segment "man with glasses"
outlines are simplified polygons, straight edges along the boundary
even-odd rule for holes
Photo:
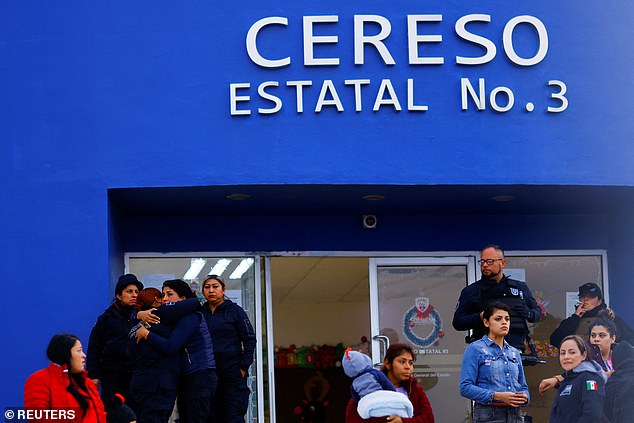
[[[504,256],[504,251],[499,245],[488,245],[482,250],[480,264],[482,278],[462,290],[454,315],[452,324],[455,329],[461,331],[472,330],[473,334],[465,339],[470,343],[483,337],[486,332],[482,319],[482,314],[487,305],[498,301],[507,304],[511,310],[511,322],[509,334],[505,338],[508,343],[522,352],[526,350],[525,341],[529,332],[527,322],[535,322],[543,317],[543,313],[525,282],[514,280],[503,274],[503,270],[506,263]]]

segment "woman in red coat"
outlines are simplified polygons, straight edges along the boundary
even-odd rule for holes
[[[422,387],[418,386],[417,381],[412,375],[413,367],[415,356],[411,347],[405,344],[393,344],[388,349],[384,361],[382,370],[395,387],[396,391],[408,396],[413,406],[413,417],[409,418],[404,418],[396,416],[390,416],[362,419],[357,412],[357,403],[351,398],[347,405],[345,423],[384,423],[387,421],[393,423],[434,423],[434,418],[432,409],[429,401]]]
[[[86,355],[84,354],[80,340],[76,336],[68,334],[59,334],[53,336],[47,348],[47,357],[51,362],[47,368],[37,371],[28,378],[25,384],[24,397],[24,405],[28,414],[30,422],[50,422],[62,420],[78,423],[106,423],[106,414],[96,386],[87,376],[84,368]]]

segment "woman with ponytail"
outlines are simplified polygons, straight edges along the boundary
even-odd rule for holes
[[[78,337],[68,334],[58,334],[53,336],[48,346],[46,354],[51,362],[47,368],[37,371],[28,378],[25,384],[24,395],[24,403],[25,409],[30,410],[34,418],[28,420],[31,422],[47,422],[62,419],[68,421],[86,423],[106,423],[106,414],[95,383],[88,378],[84,369],[86,356],[83,351],[81,342]]]

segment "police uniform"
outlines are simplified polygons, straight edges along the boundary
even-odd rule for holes
[[[584,361],[574,369],[564,373],[564,381],[560,384],[557,395],[552,407],[549,423],[608,423],[603,412],[605,391],[604,390],[605,382],[607,377],[596,362],[590,361]]]
[[[504,276],[498,284],[495,280],[481,279],[463,289],[456,307],[452,323],[454,328],[460,331],[473,330],[473,335],[471,339],[476,340],[482,338],[487,332],[485,327],[480,317],[480,313],[490,304],[497,302],[501,302],[509,306],[511,321],[509,334],[505,338],[508,343],[523,352],[525,348],[524,341],[529,332],[527,322],[535,322],[543,317],[543,313],[525,282],[515,280]]]

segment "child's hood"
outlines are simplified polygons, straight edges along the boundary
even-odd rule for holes
[[[342,361],[343,368],[346,375],[353,378],[365,371],[373,369],[371,359],[366,355],[362,353],[348,349],[344,354]]]

